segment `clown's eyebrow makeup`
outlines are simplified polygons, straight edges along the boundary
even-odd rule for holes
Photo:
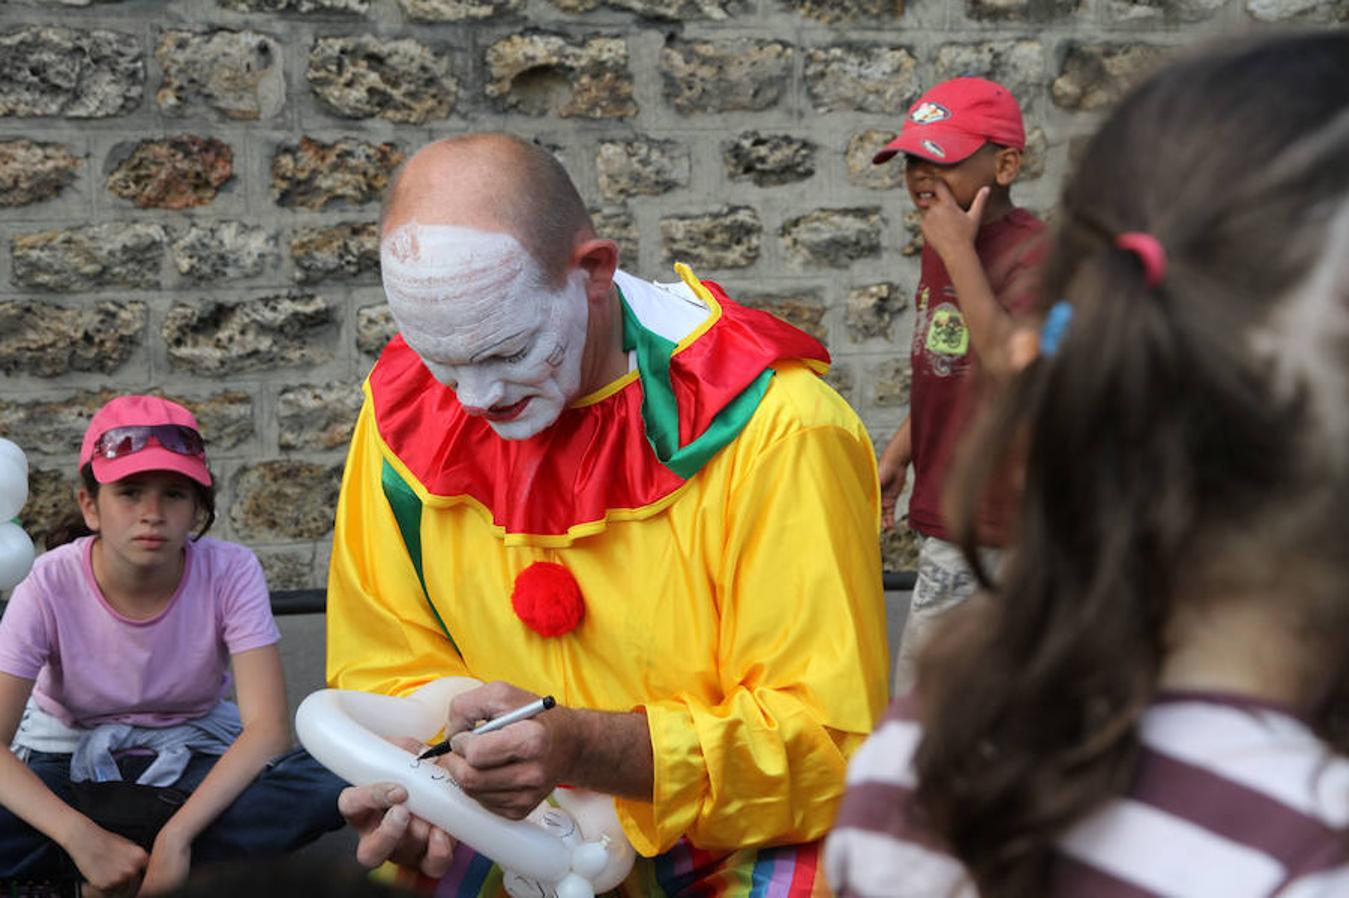
[[[468,360],[470,364],[477,364],[494,356],[501,347],[521,338],[530,335],[528,331],[522,330],[497,341],[491,345],[473,354]],[[509,355],[518,354],[519,350]],[[524,349],[529,349],[528,345]]]

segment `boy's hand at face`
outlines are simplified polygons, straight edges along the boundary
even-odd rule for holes
[[[938,254],[949,269],[954,256],[963,251],[972,250],[991,191],[987,186],[981,188],[972,201],[968,210],[963,209],[945,183],[937,180],[933,186],[934,200],[922,214],[922,231],[925,242]]]

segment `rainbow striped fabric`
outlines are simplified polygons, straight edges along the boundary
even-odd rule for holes
[[[738,851],[730,854],[701,851],[683,839],[670,850],[654,858],[639,858],[630,876],[616,889],[606,894],[612,898],[827,898],[831,895],[818,864],[820,843]],[[481,854],[460,845],[448,874],[437,882],[404,869],[391,868],[380,877],[391,878],[399,884],[435,898],[509,898],[503,887],[503,871]]]

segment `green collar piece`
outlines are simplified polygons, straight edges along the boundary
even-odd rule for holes
[[[684,446],[679,444],[679,410],[670,377],[670,363],[677,344],[643,326],[619,289],[623,318],[623,347],[625,351],[635,350],[638,370],[643,389],[642,414],[646,436],[661,464],[683,479],[690,479],[718,452],[738,436],[753,415],[763,397],[774,370],[767,367],[738,395],[717,413],[706,430]]]

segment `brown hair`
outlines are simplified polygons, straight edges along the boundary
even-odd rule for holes
[[[1127,789],[1137,752],[1136,723],[1154,695],[1174,609],[1278,583],[1279,595],[1299,598],[1287,617],[1304,627],[1320,690],[1311,718],[1316,732],[1338,750],[1349,750],[1349,565],[1342,544],[1349,499],[1349,448],[1344,417],[1349,406],[1349,267],[1349,244],[1349,33],[1323,32],[1246,43],[1177,61],[1129,95],[1092,138],[1064,193],[1044,286],[1047,299],[1066,299],[1074,313],[1061,348],[1014,378],[981,420],[953,482],[962,542],[972,549],[974,511],[991,473],[1013,453],[1024,454],[1024,489],[1016,543],[993,586],[954,613],[920,658],[918,678],[925,736],[916,756],[918,806],[932,829],[967,866],[984,898],[1044,897],[1055,838],[1104,800]],[[1148,232],[1164,246],[1169,266],[1160,286],[1148,288],[1138,258],[1113,242],[1121,232]]]

